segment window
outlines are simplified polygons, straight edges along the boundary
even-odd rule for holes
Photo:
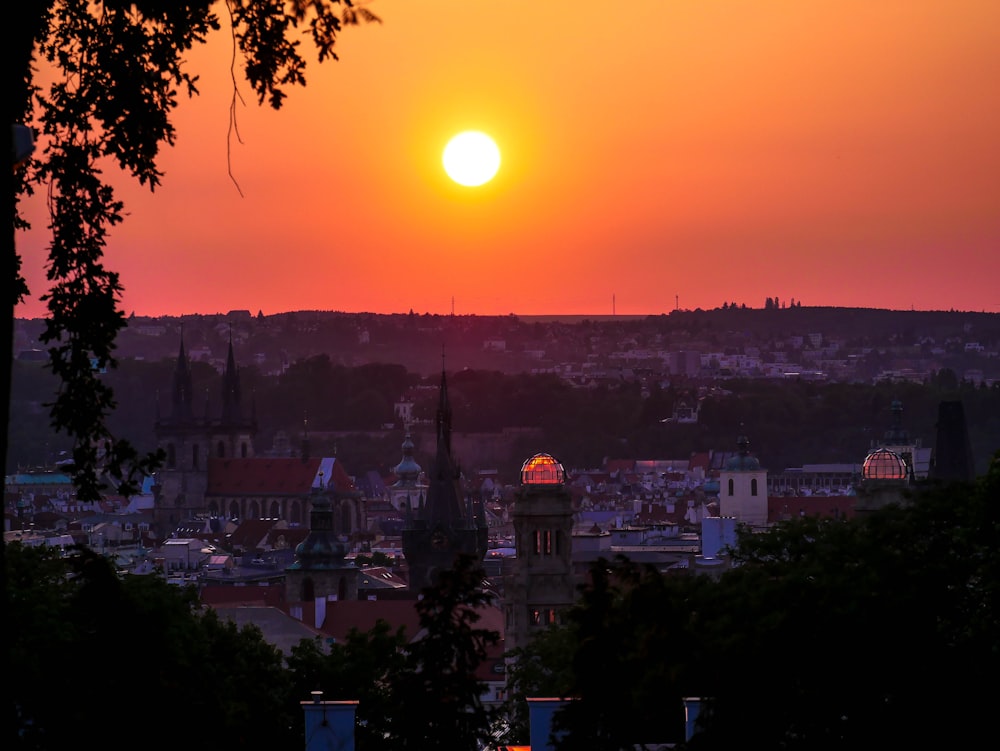
[[[541,536],[541,530],[534,530],[534,554],[540,554],[542,549]]]
[[[242,442],[244,443],[241,443],[241,458],[247,458],[248,454],[248,447],[246,442]]]
[[[544,555],[551,555],[553,551],[552,546],[553,541],[552,538],[552,533],[550,530],[546,530],[543,535],[544,543]]]
[[[538,609],[532,609],[530,612],[530,623],[533,625],[541,625],[541,611]]]
[[[758,496],[758,480],[755,478],[751,478],[751,496]]]
[[[733,497],[734,493],[734,481],[731,477],[728,481],[728,495]]]
[[[194,469],[198,469],[200,462],[200,446],[196,444],[192,446],[192,465]]]
[[[225,458],[225,445],[223,441],[219,441],[217,444],[217,454],[218,458]]]

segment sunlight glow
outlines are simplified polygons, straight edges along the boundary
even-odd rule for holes
[[[444,149],[443,158],[443,166],[449,177],[458,184],[470,187],[480,186],[493,178],[499,169],[501,159],[499,150],[495,142],[487,134],[476,131],[466,131],[453,137]]]

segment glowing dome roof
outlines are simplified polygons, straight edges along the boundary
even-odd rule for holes
[[[862,479],[867,480],[905,480],[908,475],[907,465],[903,458],[894,452],[885,448],[878,448],[869,453],[864,462],[862,470]]]
[[[528,485],[561,484],[565,481],[565,472],[561,464],[548,454],[540,453],[530,458],[522,465],[521,474],[522,484]]]

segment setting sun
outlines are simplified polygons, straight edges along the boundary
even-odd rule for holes
[[[443,166],[449,177],[458,184],[470,187],[480,186],[493,178],[500,167],[500,152],[495,142],[487,134],[476,131],[466,131],[453,137],[444,149],[443,158]]]

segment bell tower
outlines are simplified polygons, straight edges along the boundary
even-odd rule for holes
[[[507,650],[525,646],[533,632],[559,621],[561,611],[574,604],[575,584],[572,567],[572,501],[565,484],[566,475],[562,465],[548,454],[540,453],[527,460],[521,468],[521,485],[515,497],[513,511],[516,553],[511,574],[505,580],[505,638]]]

